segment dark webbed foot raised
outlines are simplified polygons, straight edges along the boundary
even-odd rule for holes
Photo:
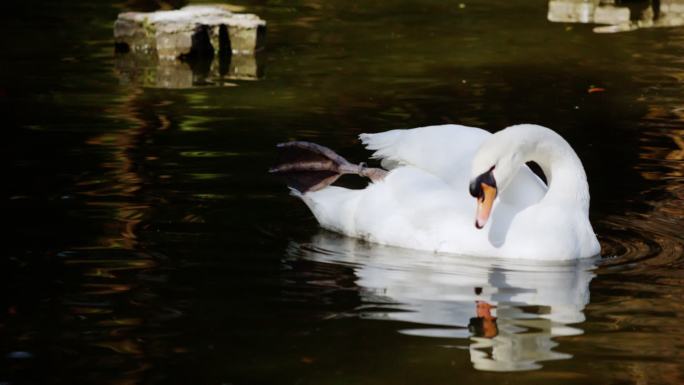
[[[364,164],[354,165],[330,149],[314,143],[301,141],[294,141],[276,145],[280,151],[279,163],[268,171],[285,177],[289,186],[303,193],[320,190],[332,184],[343,174],[355,174],[366,177],[375,182],[381,180],[386,175],[387,171],[377,168],[368,168]]]

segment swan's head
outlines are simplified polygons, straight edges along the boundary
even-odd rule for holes
[[[479,148],[472,162],[470,188],[470,194],[478,200],[475,226],[479,229],[484,227],[490,215],[494,201],[499,191],[503,191],[513,179],[520,167],[525,161],[526,156],[532,149],[533,145],[530,140],[530,127],[535,132],[539,126],[527,125],[510,126],[488,137]]]

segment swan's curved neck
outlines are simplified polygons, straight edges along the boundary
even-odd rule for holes
[[[557,203],[565,205],[577,205],[587,212],[589,208],[589,189],[586,174],[580,159],[569,144],[557,134],[549,130],[536,133],[537,140],[532,143],[532,151],[528,152],[527,161],[534,161],[540,165],[547,179],[548,190],[542,201],[548,203]]]

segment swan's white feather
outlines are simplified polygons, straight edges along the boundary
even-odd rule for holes
[[[468,176],[470,161],[481,144],[490,133],[479,128],[450,124],[446,125],[430,126],[411,129],[399,129],[373,134],[361,134],[360,139],[367,149],[375,151],[371,157],[383,160],[383,167],[393,169],[400,165],[410,165],[427,171],[449,182],[461,179]]]

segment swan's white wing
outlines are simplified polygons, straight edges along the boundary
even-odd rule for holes
[[[373,158],[382,159],[382,166],[391,169],[403,165],[410,165],[428,172],[440,178],[458,190],[467,188],[470,177],[472,159],[482,143],[491,133],[476,127],[449,124],[445,125],[429,126],[411,129],[398,129],[375,134],[361,134],[360,138],[367,149],[374,150]],[[518,207],[526,207],[540,200],[546,192],[547,187],[528,167],[522,166],[520,171],[506,189],[499,194],[500,199]]]
[[[382,166],[391,170],[401,165],[410,165],[431,173],[440,178],[450,183],[456,180],[467,180],[470,169],[471,160],[482,142],[491,134],[479,128],[451,124],[447,125],[430,126],[411,129],[398,129],[375,134],[361,134],[360,138],[367,149],[374,150],[373,158],[382,159]]]

